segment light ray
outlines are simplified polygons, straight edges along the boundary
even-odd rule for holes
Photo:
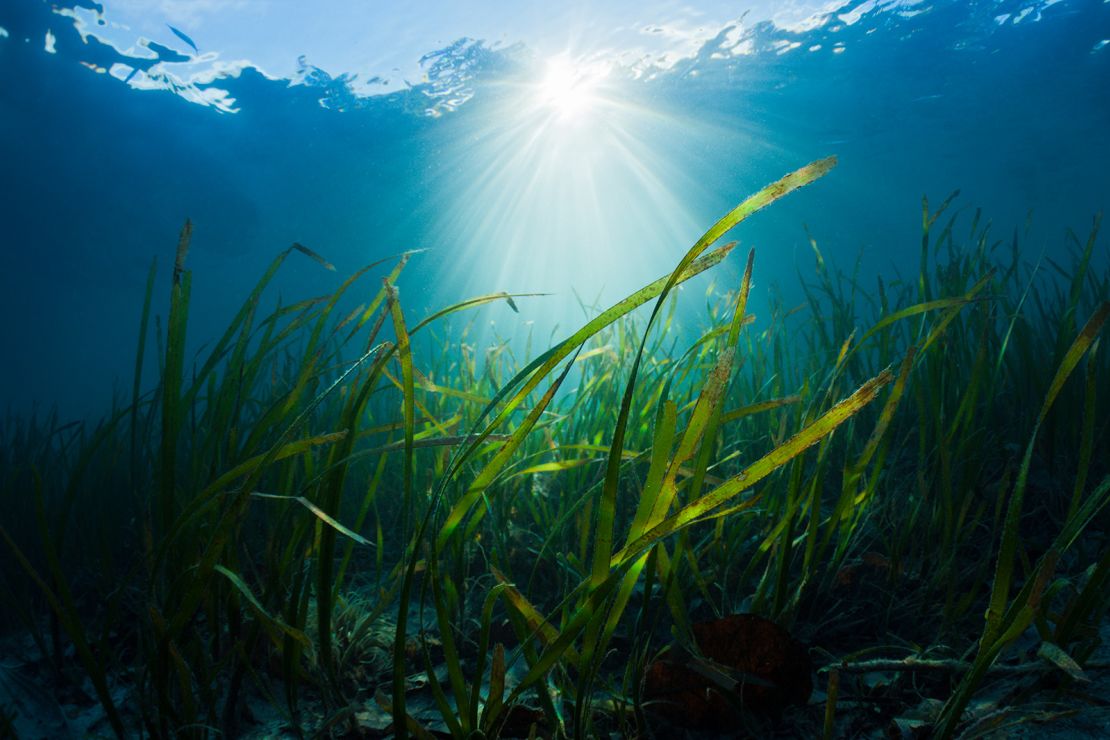
[[[637,82],[619,77],[606,67],[561,56],[535,68],[530,80],[499,86],[496,101],[473,101],[471,110],[458,117],[449,155],[435,178],[435,222],[430,229],[434,245],[445,255],[438,265],[439,284],[453,296],[496,290],[550,292],[556,295],[521,305],[520,323],[535,318],[538,337],[556,322],[567,326],[581,317],[573,292],[610,301],[669,271],[700,232],[690,206],[706,196],[703,188],[677,167],[679,147],[697,132],[697,122],[655,110],[637,101]]]

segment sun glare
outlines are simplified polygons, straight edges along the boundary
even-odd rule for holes
[[[580,320],[585,307],[616,298],[667,272],[698,229],[684,203],[699,196],[701,186],[676,167],[671,142],[689,140],[698,126],[649,105],[619,67],[567,54],[537,62],[484,111],[458,130],[457,158],[445,165],[440,183],[443,194],[433,241],[454,245],[456,258],[448,263],[475,265],[464,279],[452,268],[450,286],[460,293],[478,293],[492,285],[510,291],[558,293],[558,297],[534,301],[528,316],[539,333]],[[523,327],[514,315],[506,326]],[[627,218],[631,208],[646,215]]]
[[[597,100],[597,86],[605,75],[606,69],[595,66],[575,66],[567,58],[557,57],[548,61],[545,76],[538,89],[539,104],[555,113],[557,120],[570,121],[582,118],[593,109]]]

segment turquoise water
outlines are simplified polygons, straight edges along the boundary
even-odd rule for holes
[[[550,292],[551,296],[520,301],[520,316],[499,305],[478,316],[501,336],[516,336],[531,326],[542,336],[581,317],[580,303],[613,299],[670,270],[692,240],[734,203],[784,173],[830,153],[841,160],[831,176],[746,223],[734,236],[757,250],[756,310],[772,285],[789,299],[813,266],[806,227],[829,259],[849,269],[862,254],[862,274],[914,274],[922,194],[936,202],[960,188],[959,204],[991,218],[998,240],[1020,231],[1030,260],[1063,247],[1066,227],[1082,233],[1110,197],[1110,3],[1093,0],[1051,2],[837,2],[811,8],[792,3],[789,18],[763,9],[670,6],[557,12],[527,5],[510,13],[493,2],[464,16],[441,8],[382,10],[372,19],[338,3],[249,13],[236,4],[175,2],[144,10],[132,3],[61,3],[9,0],[0,7],[0,343],[0,409],[58,406],[64,417],[101,412],[116,387],[128,387],[146,271],[157,256],[162,297],[179,228],[187,216],[196,226],[190,264],[196,279],[189,337],[197,348],[212,339],[276,252],[298,240],[336,264],[336,274],[300,259],[278,280],[286,301],[324,292],[369,261],[407,249],[425,248],[400,281],[407,312],[414,317],[469,295],[501,290]],[[737,280],[736,263],[716,274],[718,285]],[[688,288],[694,310],[706,283]]]

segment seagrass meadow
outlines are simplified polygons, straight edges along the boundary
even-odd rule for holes
[[[134,319],[140,326],[133,381],[99,423],[63,423],[53,414],[9,415],[0,424],[0,591],[7,658],[0,664],[0,732],[109,737],[981,737],[1055,726],[1104,705],[1106,615],[1110,602],[1110,359],[1104,330],[1110,314],[1110,274],[1097,220],[1037,260],[1020,250],[1021,228],[1001,230],[956,197],[922,202],[919,271],[866,280],[823,256],[815,233],[800,306],[770,300],[767,316],[748,310],[760,255],[721,240],[750,215],[801,188],[832,188],[830,157],[803,167],[750,196],[717,222],[660,278],[590,317],[548,348],[497,343],[480,350],[442,327],[470,322],[489,304],[555,300],[507,293],[477,295],[413,322],[394,283],[416,253],[399,254],[356,271],[332,294],[279,302],[267,288],[289,260],[330,269],[326,258],[299,244],[278,253],[222,334],[193,354],[186,351],[192,296],[188,221],[179,235],[168,295],[156,295],[156,264]],[[743,265],[740,281],[706,295],[704,334],[672,331],[681,284],[727,260]]]

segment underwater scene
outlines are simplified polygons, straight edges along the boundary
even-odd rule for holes
[[[1100,214],[1110,205],[1110,0],[698,0],[353,2],[349,0],[4,0],[0,5],[0,738],[1089,738],[1110,736],[1110,242]]]

